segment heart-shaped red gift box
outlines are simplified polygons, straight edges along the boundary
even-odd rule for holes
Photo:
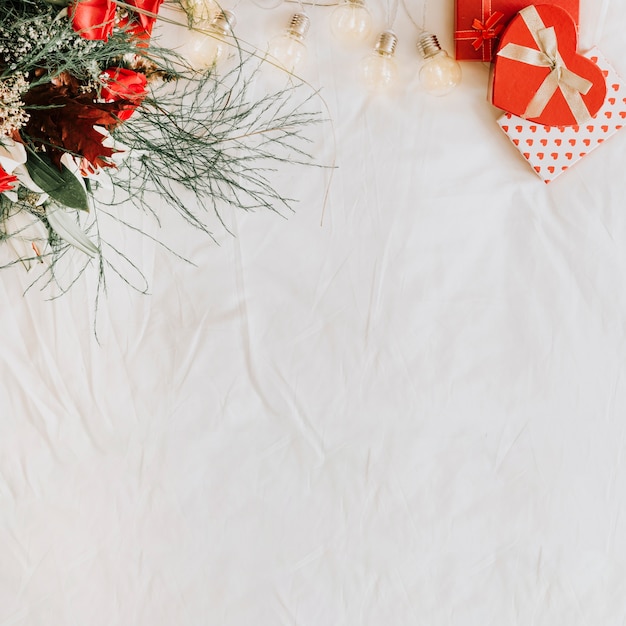
[[[577,30],[573,18],[562,8],[552,5],[530,5],[516,15],[503,34],[495,60],[493,75],[492,100],[494,106],[539,124],[550,126],[568,126],[581,124],[594,116],[603,105],[606,95],[606,85],[602,71],[595,63],[577,53]]]

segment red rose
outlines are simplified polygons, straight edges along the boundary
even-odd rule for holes
[[[127,0],[127,4],[134,6],[138,11],[128,10],[128,15],[119,22],[120,28],[125,28],[133,35],[139,39],[145,41],[149,40],[151,35],[153,26],[156,20],[156,17],[142,13],[138,10],[150,12],[156,15],[163,0]],[[145,47],[145,44],[139,44],[140,46]]]
[[[118,113],[118,117],[122,120],[126,120],[130,118],[137,107],[145,97],[147,92],[147,80],[145,75],[125,68],[114,67],[106,70],[104,74],[105,83],[101,90],[101,97],[108,102],[123,100],[128,101],[128,106]]]
[[[146,39],[151,36],[152,30],[156,17],[137,12],[135,15],[135,25],[131,27],[131,31],[140,38]],[[135,6],[139,10],[145,11],[157,15],[163,0],[130,0],[128,3]]]
[[[13,189],[13,184],[18,180],[17,177],[9,174],[0,166],[0,193],[6,191]]]
[[[113,29],[114,22],[116,11],[116,4],[111,0],[76,0],[70,6],[69,13],[71,17],[73,29],[78,32],[83,38],[91,40],[100,40],[107,41]]]

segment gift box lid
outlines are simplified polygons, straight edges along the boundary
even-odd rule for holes
[[[492,71],[492,102],[496,107],[537,123],[553,126],[582,124],[596,115],[605,100],[606,92],[605,80],[601,70],[592,60],[578,52],[578,35],[576,26],[571,16],[563,9],[552,4],[528,5],[512,19],[502,35]]]

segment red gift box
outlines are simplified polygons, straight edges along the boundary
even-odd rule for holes
[[[555,126],[581,125],[594,117],[602,106],[606,96],[606,82],[602,70],[590,59],[578,53],[576,25],[568,12],[552,4],[529,5],[513,18],[502,35],[493,68],[492,101],[494,105],[506,111],[542,125]]]
[[[506,112],[497,122],[517,149],[529,163],[538,176],[547,183],[553,180],[602,144],[626,125],[626,85],[598,49],[594,48],[584,55],[591,61],[598,64],[606,78],[608,89],[604,104],[593,120],[580,126],[544,126]]]
[[[501,32],[510,20],[521,10],[527,6],[548,3],[565,9],[572,17],[578,26],[579,20],[579,0],[456,0],[455,23],[455,55],[458,60],[486,61],[490,62],[497,48],[497,41]]]

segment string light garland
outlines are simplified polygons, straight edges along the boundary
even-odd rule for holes
[[[417,49],[423,61],[419,74],[420,85],[426,93],[437,96],[448,95],[461,81],[462,75],[460,66],[440,45],[437,36],[429,32],[412,17],[405,0],[401,0],[403,8],[409,20],[418,30]],[[387,26],[378,36],[373,51],[360,62],[360,75],[369,91],[378,92],[391,88],[397,80],[399,72],[394,58],[399,39],[393,30],[400,0],[389,0],[387,7]],[[330,28],[333,36],[343,44],[353,45],[364,42],[370,35],[372,28],[372,16],[364,0],[341,0],[337,3],[302,2],[298,0],[278,0],[269,6],[264,2],[253,0],[256,5],[262,8],[274,9],[285,1],[315,7],[334,7],[330,17]],[[303,67],[308,55],[305,41],[310,25],[310,17],[301,11],[292,15],[289,25],[284,32],[269,41],[267,60],[291,74]],[[203,35],[197,30],[188,45],[191,64],[200,68],[211,67],[225,56],[226,36],[231,34],[235,16],[229,11],[219,11],[209,24]],[[198,15],[209,15],[216,0],[181,0],[184,7],[194,21]],[[427,0],[424,0],[422,7],[422,24],[426,22]],[[203,43],[203,37],[213,41]]]

